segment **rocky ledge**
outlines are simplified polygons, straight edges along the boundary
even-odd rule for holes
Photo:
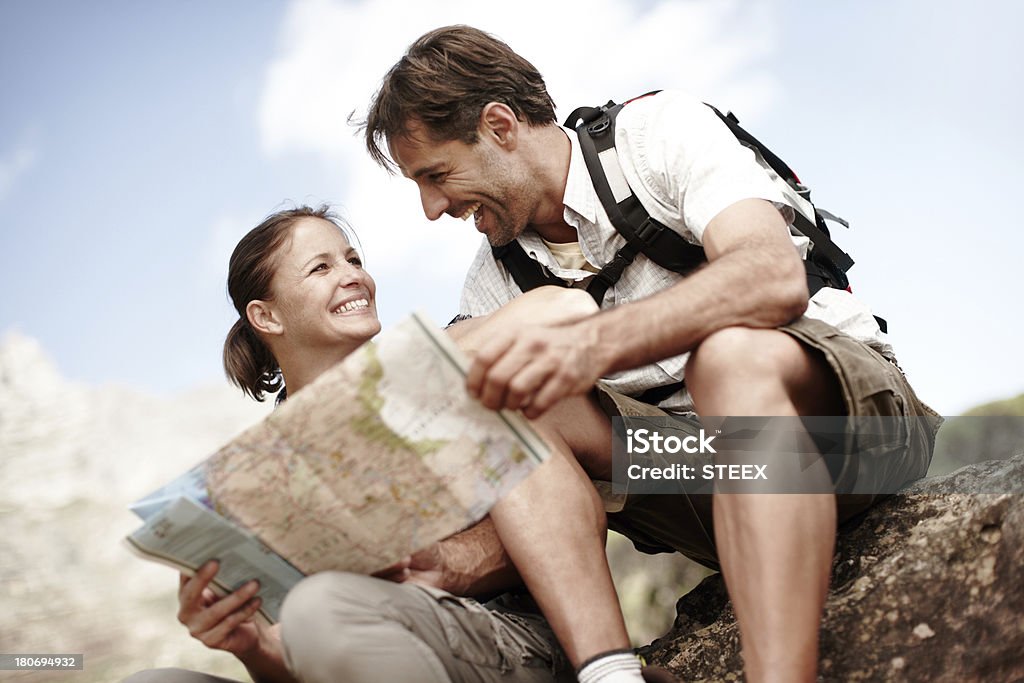
[[[949,475],[921,480],[841,529],[833,567],[833,578],[822,624],[820,674],[823,681],[1015,681],[1024,680],[1024,497],[1020,494],[966,494],[962,491],[1024,491],[1024,454],[1010,459],[967,466]],[[687,680],[743,680],[738,627],[720,575],[712,575],[677,602],[677,618],[670,632],[643,650],[648,660],[665,666]]]

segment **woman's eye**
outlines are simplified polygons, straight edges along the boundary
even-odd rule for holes
[[[361,268],[363,264],[361,258],[354,256],[348,259],[348,263]]]
[[[320,262],[309,272],[312,273],[320,271],[324,271],[328,269],[328,264],[324,262]]]

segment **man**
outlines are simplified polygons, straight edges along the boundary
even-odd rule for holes
[[[467,388],[491,408],[523,409],[530,418],[540,416],[569,397],[587,397],[600,379],[599,403],[608,415],[668,415],[695,410],[701,416],[935,415],[915,397],[870,311],[846,291],[824,288],[809,301],[804,265],[809,241],[792,226],[796,211],[808,208],[737,141],[709,108],[680,93],[665,92],[629,103],[617,116],[616,142],[622,174],[650,215],[705,251],[708,264],[685,277],[663,269],[640,254],[602,298],[602,312],[566,325],[533,325],[490,338],[477,349]],[[386,76],[369,110],[364,134],[372,157],[416,182],[426,217],[469,217],[486,239],[467,277],[459,316],[467,318],[488,314],[521,293],[512,275],[490,250],[517,241],[531,258],[565,281],[581,283],[612,259],[622,242],[600,205],[573,132],[557,125],[552,101],[537,70],[505,44],[472,27],[456,26],[435,30],[418,39]],[[609,524],[631,536],[639,547],[681,550],[722,570],[740,625],[747,676],[751,681],[816,679],[818,630],[827,589],[837,521],[863,508],[872,496],[849,499],[829,493],[763,494],[716,493],[709,507],[685,496],[628,496],[610,508]],[[792,430],[757,456],[799,477],[808,492],[829,491],[841,478],[873,482],[878,494],[925,474],[935,433],[908,418],[909,448],[898,456],[831,469],[819,458],[798,462],[773,455],[815,450],[807,432]],[[610,478],[610,446],[604,454],[579,459],[592,479]],[[685,379],[685,386],[654,407],[630,398]]]

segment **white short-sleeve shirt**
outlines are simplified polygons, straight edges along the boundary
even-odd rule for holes
[[[710,108],[685,93],[665,91],[627,103],[616,118],[616,146],[621,170],[636,196],[652,217],[699,246],[708,223],[724,209],[743,199],[758,198],[773,202],[790,224],[791,239],[802,257],[806,257],[809,241],[791,225],[795,210],[813,218],[810,207],[751,150],[741,145]],[[588,261],[598,269],[608,263],[625,243],[608,218],[593,187],[575,132],[564,128],[572,147],[564,197],[564,221],[577,230],[581,250]],[[805,315],[829,323],[892,358],[892,348],[867,306],[845,291],[825,287],[813,296]],[[494,259],[485,238],[467,275],[460,304],[460,315],[472,317],[489,314],[522,293],[507,270]],[[639,300],[670,287],[682,277],[661,267],[640,254],[604,296],[603,308]],[[630,395],[682,380],[687,354],[680,354],[641,368],[620,372],[605,378],[611,389]],[[583,286],[592,272],[561,268],[536,232],[526,230],[518,239],[526,253],[563,279]],[[692,403],[684,389],[660,404],[670,410],[692,410]]]

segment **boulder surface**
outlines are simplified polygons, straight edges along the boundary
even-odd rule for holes
[[[826,681],[1017,681],[1024,680],[1024,497],[1019,493],[963,493],[967,491],[1024,491],[1024,454],[1009,459],[970,465],[945,476],[923,479],[840,529],[821,633],[820,679]],[[677,602],[677,619],[668,633],[642,650],[649,661],[665,666],[685,680],[742,681],[742,660],[738,627],[720,574],[710,576]]]

